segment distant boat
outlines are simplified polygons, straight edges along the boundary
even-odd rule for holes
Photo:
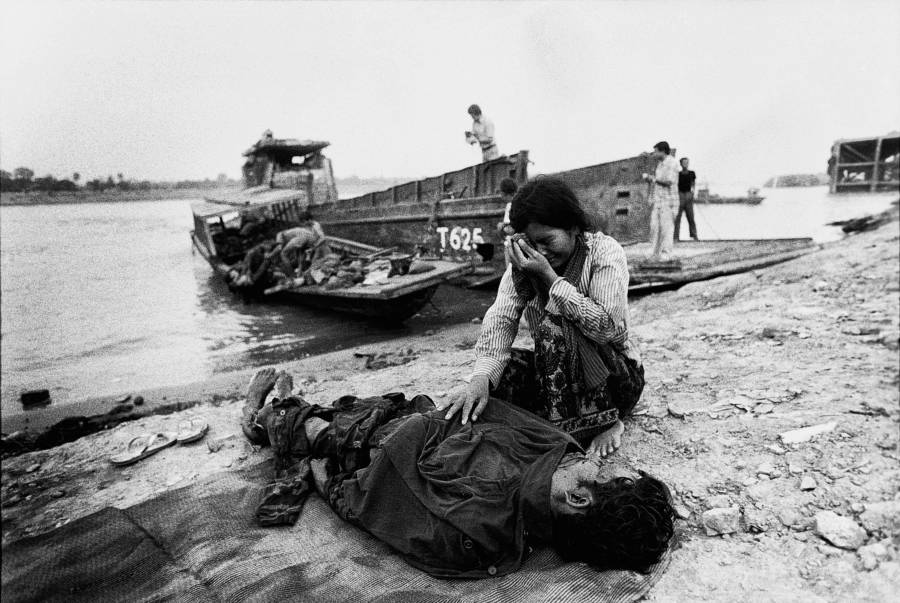
[[[829,179],[827,174],[822,173],[820,174],[793,174],[777,175],[770,178],[764,183],[763,188],[803,187],[824,186],[829,184]]]
[[[716,194],[710,194],[708,188],[699,188],[694,203],[703,204],[739,204],[758,205],[766,198],[759,195],[759,188],[749,188],[747,196],[733,197],[727,197]]]

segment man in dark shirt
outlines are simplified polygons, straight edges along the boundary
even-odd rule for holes
[[[271,442],[276,451],[276,465],[282,468],[281,481],[269,486],[257,516],[263,524],[291,523],[299,513],[311,473],[316,488],[338,514],[396,549],[412,565],[436,577],[471,578],[498,576],[517,570],[533,544],[550,544],[566,559],[584,561],[598,568],[622,568],[643,571],[661,558],[673,533],[673,512],[665,485],[644,473],[639,479],[618,478],[603,482],[598,464],[571,437],[534,415],[495,399],[476,423],[447,420],[426,395],[407,400],[401,393],[363,399],[350,396],[339,398],[330,408],[315,406],[290,395],[292,383],[288,375],[267,369],[257,374],[249,390],[243,430],[255,443]],[[261,406],[274,380],[278,380],[274,402]]]
[[[679,176],[678,188],[679,194],[679,208],[675,222],[675,240],[679,240],[680,225],[682,214],[686,214],[689,227],[689,234],[692,239],[698,240],[697,231],[694,216],[694,192],[696,177],[695,172],[689,169],[689,160],[686,156],[680,159],[681,169]]]

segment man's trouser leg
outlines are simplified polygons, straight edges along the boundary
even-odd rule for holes
[[[660,223],[659,232],[660,239],[659,246],[659,253],[662,255],[668,255],[672,253],[674,246],[674,220],[675,212],[673,207],[666,203],[661,204],[659,219]]]
[[[692,192],[687,194],[687,200],[684,205],[684,210],[687,217],[690,237],[696,240],[698,238],[694,214],[694,196]]]
[[[659,207],[659,202],[654,202],[651,208],[650,231],[650,244],[651,254],[655,256],[659,255],[660,235],[659,231],[660,225]]]
[[[499,158],[499,151],[496,145],[492,145],[491,147],[482,150],[483,156],[483,162],[490,161]]]
[[[674,240],[676,241],[680,240],[680,225],[682,216],[686,211],[686,204],[690,193],[679,192],[679,206],[676,218],[675,217],[674,236]],[[689,224],[691,221],[689,217]]]

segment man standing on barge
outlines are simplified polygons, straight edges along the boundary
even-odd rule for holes
[[[499,153],[494,134],[494,126],[492,122],[482,114],[480,107],[475,103],[468,108],[468,113],[473,118],[472,130],[466,132],[466,140],[470,145],[477,143],[480,145],[483,156],[483,163],[492,160],[499,158]]]
[[[650,232],[651,260],[669,260],[674,244],[674,232],[675,215],[679,202],[677,191],[679,168],[678,163],[672,155],[670,145],[665,141],[659,141],[653,148],[653,157],[659,161],[653,175],[643,173],[643,179],[651,184],[650,195],[651,215]]]
[[[689,159],[685,157],[680,158],[681,170],[678,177],[679,208],[675,222],[675,231],[674,238],[676,241],[680,239],[680,226],[682,214],[686,215],[689,228],[690,237],[695,240],[698,240],[697,231],[694,216],[694,191],[696,179],[696,173],[689,169]]]

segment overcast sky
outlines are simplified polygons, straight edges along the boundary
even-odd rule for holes
[[[853,2],[816,0],[807,2],[628,2],[325,3],[0,2],[0,166],[8,172],[21,165],[60,177],[79,171],[84,179],[120,173],[136,179],[190,179],[240,174],[241,154],[268,127],[279,137],[325,139],[337,176],[429,176],[479,162],[480,153],[464,143],[468,104],[479,103],[494,123],[501,153],[531,150],[531,174],[575,168],[634,155],[664,138],[690,158],[702,181],[759,184],[775,173],[822,172],[834,138],[879,135],[900,127],[900,1]]]

